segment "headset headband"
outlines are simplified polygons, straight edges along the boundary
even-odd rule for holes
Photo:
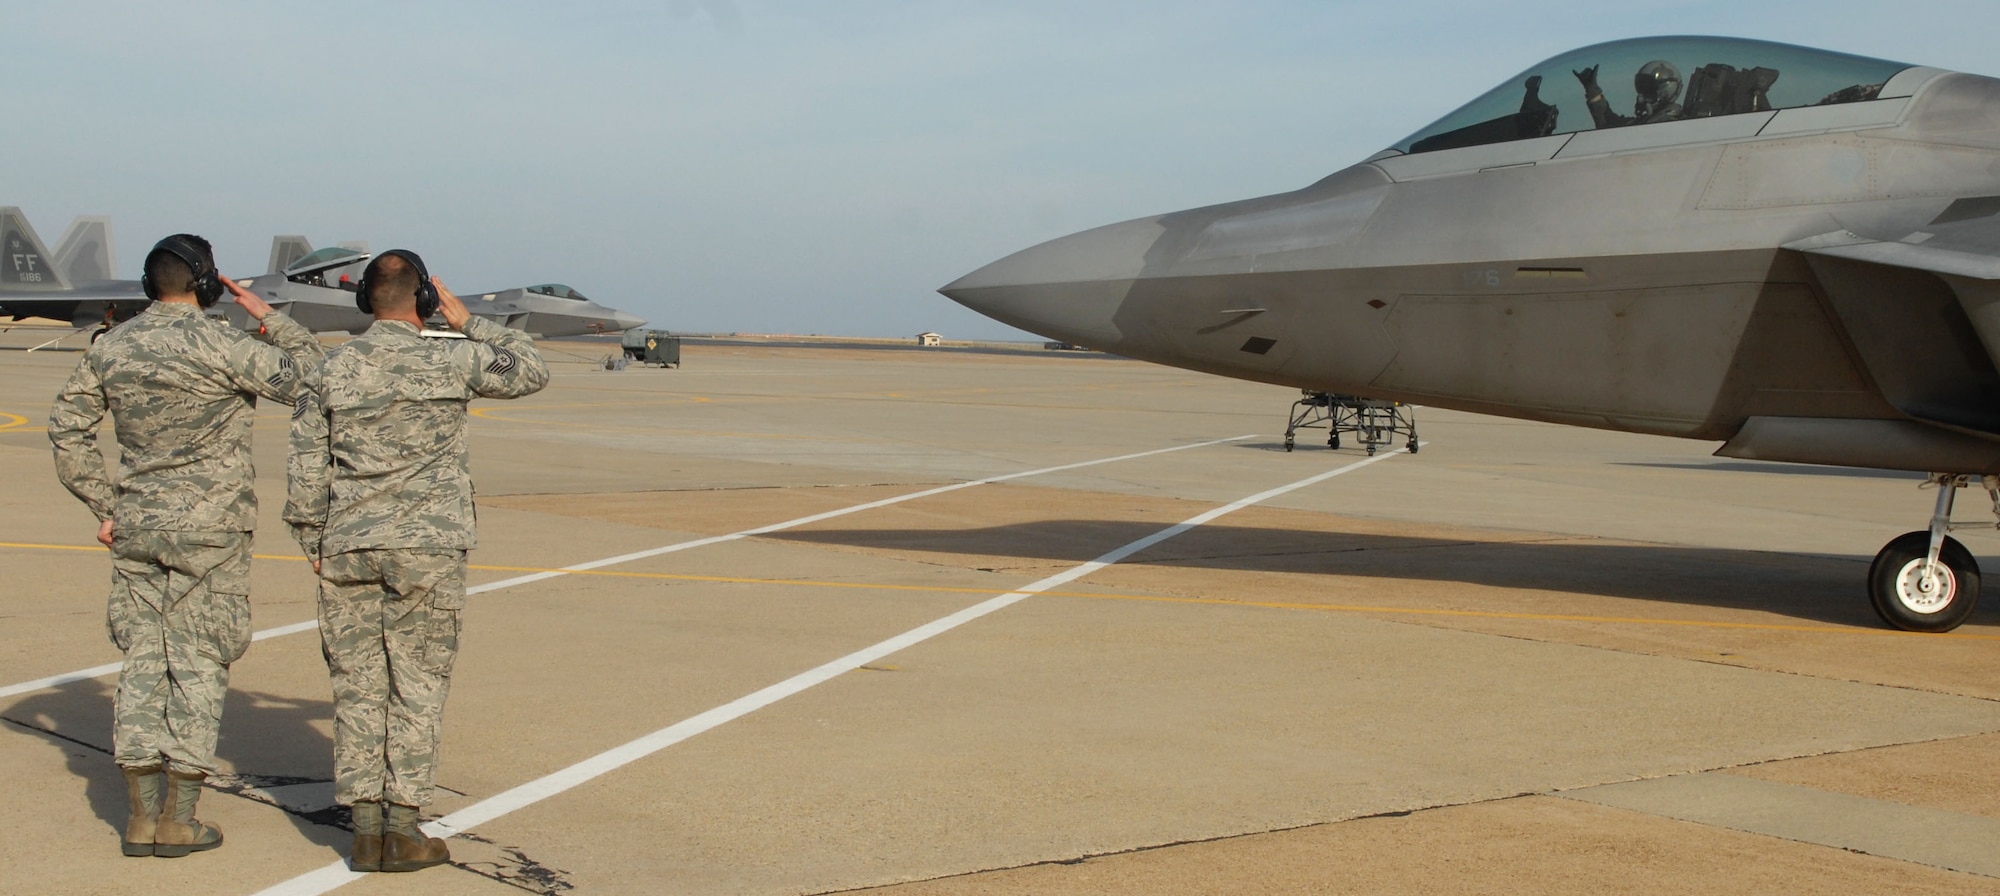
[[[192,276],[192,290],[201,308],[212,307],[220,298],[224,291],[218,272],[212,265],[210,244],[204,239],[193,234],[181,233],[162,238],[147,254],[148,268],[153,255],[163,252],[173,255],[187,265]],[[149,273],[142,276],[142,287],[149,298],[158,299],[158,288],[151,280]]]
[[[424,263],[416,253],[402,249],[390,249],[379,254],[364,271],[363,276],[357,287],[355,302],[358,309],[367,314],[374,314],[371,291],[374,284],[372,275],[383,257],[392,256],[402,259],[413,267],[418,277],[415,311],[418,319],[428,319],[440,309],[440,299]]]

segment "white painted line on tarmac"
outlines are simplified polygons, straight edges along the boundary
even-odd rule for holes
[[[120,671],[122,664],[115,662],[63,674],[25,682],[0,688],[0,699],[16,695],[92,679]],[[282,636],[317,629],[318,622],[314,620],[274,628],[254,633],[252,637],[253,641]]]
[[[562,793],[661,750],[835,678],[851,670],[876,661],[1019,602],[1039,592],[1050,590],[1119,562],[1139,552],[1233,512],[1404,453],[1400,450],[1372,457],[1251,496],[1211,510],[1110,551],[1096,559],[990,599],[845,656],[545,776],[503,792],[422,826],[431,836],[450,837]],[[255,896],[318,896],[369,874],[349,870],[343,860],[259,891]]]
[[[825,512],[744,531],[693,540],[565,567],[560,570],[530,574],[467,588],[468,595],[494,591],[562,576],[570,572],[581,572],[709,545],[728,542],[784,530],[850,514],[972,487],[1245,440],[1256,436],[1243,435],[996,476],[939,487]],[[111,663],[0,688],[0,699],[115,673],[122,667],[122,663]],[[256,632],[252,640],[261,640],[317,629],[317,619]]]
[[[10,697],[15,695],[64,685],[118,672],[123,667],[121,662],[98,666],[0,688],[0,698]]]

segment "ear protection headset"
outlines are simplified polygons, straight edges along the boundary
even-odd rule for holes
[[[193,274],[192,290],[200,307],[208,308],[216,304],[225,291],[217,271],[209,261],[210,251],[208,241],[198,236],[184,233],[170,236],[159,241],[147,255],[148,267],[153,256],[162,252],[171,254],[185,263]],[[151,280],[149,275],[142,275],[142,288],[147,298],[156,300],[160,297],[158,288]]]
[[[414,268],[418,278],[416,293],[415,313],[419,319],[427,319],[438,312],[440,305],[440,298],[423,262],[416,253],[401,249],[390,249],[377,256],[378,262],[381,257],[396,256],[406,261]],[[374,314],[374,309],[371,294],[373,284],[371,278],[375,266],[371,263],[358,283],[355,300],[357,308],[365,314]]]

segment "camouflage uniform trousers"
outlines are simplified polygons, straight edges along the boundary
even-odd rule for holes
[[[123,768],[142,768],[163,765],[179,773],[212,774],[230,664],[242,656],[252,639],[248,592],[252,538],[249,532],[197,532],[115,529],[112,547],[113,575],[106,619],[111,640],[126,655],[115,695],[114,761]]]
[[[373,548],[322,557],[319,608],[322,643],[334,690],[336,801],[342,804],[379,800],[419,807],[431,803],[443,712],[459,640],[460,614],[465,602],[466,552]]]

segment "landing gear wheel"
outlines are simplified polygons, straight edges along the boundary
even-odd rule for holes
[[[1340,436],[1336,433],[1330,436],[1328,444],[1330,449],[1338,450],[1340,447]]]
[[[1943,541],[1933,580],[1926,583],[1925,568],[1931,533],[1916,530],[1895,538],[1876,556],[1869,573],[1869,592],[1876,612],[1888,625],[1901,630],[1921,632],[1947,632],[1959,626],[1973,611],[1979,594],[1980,574],[1975,558],[1956,540],[1948,537]]]
[[[1414,437],[1408,443],[1407,448],[1408,454],[1415,454],[1419,452],[1419,443]]]
[[[1292,452],[1294,449],[1294,435],[1288,432],[1284,438],[1284,447],[1287,452]]]

